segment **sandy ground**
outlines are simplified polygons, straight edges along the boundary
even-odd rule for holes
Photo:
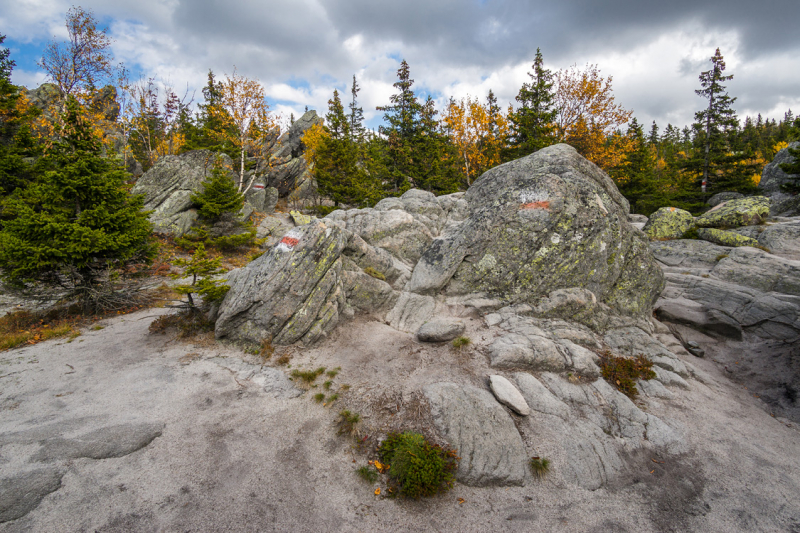
[[[552,472],[544,481],[530,481],[523,487],[476,488],[459,485],[445,495],[424,501],[409,501],[373,495],[376,487],[355,476],[355,468],[366,463],[375,435],[394,427],[426,427],[425,404],[415,392],[420,384],[441,379],[481,384],[488,368],[480,347],[492,336],[477,318],[468,327],[476,347],[456,353],[446,345],[426,345],[377,322],[356,321],[339,327],[330,340],[312,350],[291,349],[291,368],[340,367],[330,391],[341,390],[340,400],[324,406],[310,399],[319,387],[292,399],[265,392],[257,358],[214,343],[189,344],[147,331],[156,309],[105,321],[103,330],[89,330],[72,342],[53,341],[0,354],[0,480],[37,467],[32,460],[40,445],[6,438],[49,428],[70,436],[118,424],[164,423],[162,434],[140,450],[117,458],[60,460],[52,464],[63,473],[60,486],[26,516],[0,525],[0,531],[489,531],[800,531],[800,434],[794,423],[771,416],[765,404],[742,385],[733,382],[712,360],[690,359],[706,381],[690,380],[691,391],[675,389],[675,400],[650,401],[644,407],[684,433],[691,452],[665,460],[642,453],[628,458],[628,470],[608,487],[591,492],[563,482],[558,472],[565,461],[546,426],[527,432],[526,443],[553,460]],[[337,435],[337,413],[347,407],[364,415],[358,437]]]

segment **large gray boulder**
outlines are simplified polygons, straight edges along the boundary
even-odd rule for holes
[[[160,158],[152,168],[139,178],[132,190],[132,194],[144,194],[144,209],[152,211],[150,218],[155,232],[180,236],[187,232],[198,218],[190,197],[202,190],[202,182],[209,177],[215,161],[220,157],[223,168],[229,169],[233,167],[231,159],[227,155],[214,153],[208,150],[196,150],[175,156],[168,155]],[[234,179],[233,173],[229,171],[230,177]]]
[[[317,220],[288,232],[277,245],[243,268],[231,273],[228,280],[231,288],[220,306],[215,331],[217,338],[224,337],[249,343],[259,343],[265,339],[271,339],[274,344],[283,345],[301,341],[312,344],[335,325],[344,303],[344,295],[341,276],[342,265],[341,254],[347,243],[348,235],[338,227]]]
[[[789,148],[796,148],[800,146],[800,142],[791,142],[788,147],[779,151],[771,162],[764,167],[758,187],[765,195],[771,197],[775,203],[790,196],[780,188],[785,184],[790,181],[790,176],[780,168],[780,164],[791,163],[795,160],[789,153]]]
[[[535,302],[555,289],[576,287],[588,289],[616,312],[631,315],[646,315],[663,287],[663,276],[647,247],[647,237],[628,222],[629,205],[608,176],[596,166],[582,157],[571,147],[562,144],[549,147],[529,156],[498,166],[482,175],[463,196],[469,207],[469,217],[459,225],[447,229],[427,247],[414,270],[407,290],[419,294],[457,296],[472,294],[487,294],[508,302]]]
[[[743,194],[736,192],[732,192],[722,192],[714,194],[706,203],[710,206],[713,207],[725,202],[736,199],[743,198],[744,196]]]
[[[727,201],[716,206],[696,219],[694,224],[699,227],[705,227],[716,228],[745,226],[762,224],[769,216],[770,210],[770,200],[766,197],[745,197]]]

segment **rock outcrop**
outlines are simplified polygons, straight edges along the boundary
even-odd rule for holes
[[[504,303],[533,303],[554,290],[564,288],[586,288],[617,312],[628,315],[646,314],[661,290],[661,272],[647,249],[646,237],[628,222],[629,205],[605,173],[565,145],[555,145],[521,159],[493,168],[476,181],[464,197],[470,213],[464,222],[438,236],[425,251],[414,269],[408,291],[422,295],[444,294],[451,297],[475,297],[479,295],[498,299]]]
[[[732,200],[719,204],[694,220],[697,227],[709,227],[714,228],[748,226],[760,224],[768,218],[770,211],[770,200],[765,197],[747,197]]]
[[[800,142],[791,142],[788,147],[779,151],[771,162],[764,167],[758,187],[764,194],[772,199],[775,204],[788,198],[790,195],[782,190],[782,186],[791,180],[789,177],[780,167],[781,164],[789,163],[793,162],[793,158],[789,153],[789,148],[795,148],[800,147]]]
[[[640,387],[654,398],[670,397],[672,388],[686,388],[694,370],[676,355],[689,355],[675,339],[656,340],[651,308],[663,288],[664,276],[648,246],[648,237],[629,222],[629,206],[607,175],[568,146],[556,145],[486,172],[467,192],[439,197],[417,189],[379,202],[374,208],[342,210],[293,228],[268,253],[229,276],[230,290],[220,307],[215,334],[254,345],[269,337],[275,344],[312,343],[324,337],[338,322],[359,313],[369,313],[422,341],[443,342],[465,332],[467,317],[482,317],[490,336],[479,348],[488,358],[484,388],[438,379],[421,385],[439,434],[460,452],[459,481],[474,485],[520,485],[528,478],[529,445],[520,432],[536,435],[534,424],[553,424],[569,436],[563,449],[571,459],[567,477],[580,486],[596,489],[614,477],[624,465],[618,439],[624,439],[627,450],[657,448],[664,453],[678,453],[685,448],[680,434],[658,417],[647,413],[602,380],[599,353],[606,348],[628,357],[642,353],[656,366],[656,378]]]
[[[152,211],[150,218],[155,232],[180,236],[187,232],[199,217],[190,197],[201,191],[201,183],[209,177],[216,159],[220,156],[224,168],[232,168],[232,160],[226,155],[219,155],[207,150],[195,150],[176,156],[167,155],[159,158],[155,165],[137,181],[132,190],[132,194],[143,194],[145,201],[145,210]]]
[[[299,198],[313,189],[313,179],[303,156],[304,148],[302,138],[306,131],[316,124],[321,124],[322,120],[314,110],[310,110],[292,124],[287,131],[278,138],[276,134],[267,140],[262,148],[262,160],[266,162],[265,168],[257,169],[256,173],[264,173],[263,181],[266,186],[276,188],[282,198],[293,194]]]

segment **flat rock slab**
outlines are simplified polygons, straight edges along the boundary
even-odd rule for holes
[[[519,390],[506,378],[498,375],[492,375],[488,378],[491,390],[499,402],[507,406],[520,415],[525,416],[530,415],[530,408]]]
[[[464,333],[465,329],[465,324],[459,320],[434,320],[425,323],[419,329],[417,333],[417,338],[423,342],[444,342],[452,340]]]
[[[424,391],[430,402],[435,424],[439,430],[456,450],[461,458],[456,478],[462,483],[474,486],[497,485],[522,485],[525,477],[526,451],[521,438],[510,416],[488,391],[469,386],[446,382],[427,385]]]
[[[63,472],[54,467],[47,467],[28,472],[21,473],[16,476],[0,479],[0,523],[18,519],[24,516],[39,505],[44,497],[60,488]]]
[[[75,438],[55,438],[42,442],[42,448],[32,457],[32,461],[45,462],[79,458],[102,459],[122,457],[145,447],[156,438],[160,436],[164,427],[164,423],[146,423],[142,424],[123,424],[99,429]]]

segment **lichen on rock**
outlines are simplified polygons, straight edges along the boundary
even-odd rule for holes
[[[651,215],[643,230],[651,240],[663,240],[678,239],[694,225],[694,217],[687,211],[673,207],[664,207],[659,209]]]

